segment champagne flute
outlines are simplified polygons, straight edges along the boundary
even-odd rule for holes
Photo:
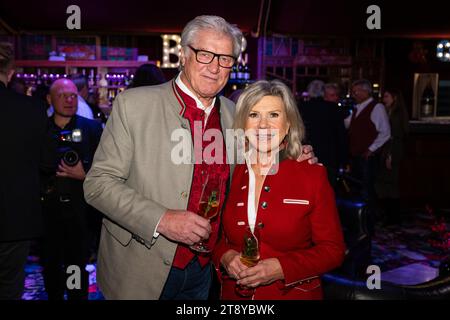
[[[243,246],[242,250],[240,254],[240,259],[242,263],[248,267],[253,267],[260,261],[259,242],[258,240],[257,227],[253,233],[249,226],[247,226],[244,235],[243,242]],[[235,292],[239,295],[243,297],[251,297],[254,293],[255,289],[239,285],[236,285]]]
[[[220,206],[221,194],[223,180],[222,178],[214,179],[210,179],[209,175],[208,175],[202,189],[202,191],[199,203],[199,208],[197,214],[211,221],[214,217],[218,215]],[[198,252],[203,253],[208,253],[212,251],[207,244],[202,241],[190,246],[190,248]]]

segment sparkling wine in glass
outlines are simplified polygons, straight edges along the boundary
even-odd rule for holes
[[[221,194],[223,179],[220,178],[216,179],[211,179],[207,175],[205,183],[203,186],[202,192],[199,203],[199,208],[197,214],[210,221],[216,216],[218,215],[220,206]],[[212,252],[207,244],[201,241],[189,247],[197,252],[206,253]]]
[[[258,240],[256,236],[250,229],[248,226],[244,235],[243,246],[240,256],[240,259],[242,263],[249,267],[251,267],[257,264],[259,260],[260,256],[259,251],[259,244]]]
[[[257,232],[257,227],[254,234],[251,230],[249,226],[247,226],[244,234],[242,250],[240,255],[240,259],[243,264],[249,267],[253,267],[259,262],[260,258],[259,244]],[[236,285],[235,292],[239,295],[243,297],[250,297],[255,293],[255,289],[239,285]]]

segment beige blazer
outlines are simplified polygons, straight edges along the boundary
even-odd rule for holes
[[[103,132],[99,146],[95,154],[93,164],[84,182],[84,190],[86,201],[106,215],[103,221],[98,259],[97,281],[102,292],[107,299],[158,299],[161,293],[171,267],[177,244],[161,235],[155,239],[153,235],[158,222],[167,209],[186,209],[188,202],[193,172],[193,164],[174,164],[171,160],[171,152],[180,141],[171,141],[171,135],[174,130],[182,128],[190,139],[189,122],[180,115],[181,107],[175,95],[171,81],[158,86],[142,87],[126,90],[115,99],[111,115]],[[234,104],[224,97],[220,97],[222,130],[232,127],[234,112]],[[192,141],[190,147],[192,151]]]

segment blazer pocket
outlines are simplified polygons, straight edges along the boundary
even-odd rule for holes
[[[309,205],[309,200],[297,199],[283,199],[283,203],[287,204],[304,205]]]
[[[128,246],[131,241],[132,237],[132,234],[128,231],[110,220],[109,220],[105,218],[103,220],[103,225],[108,233],[117,241],[123,246]]]

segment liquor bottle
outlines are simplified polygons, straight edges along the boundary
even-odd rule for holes
[[[97,83],[99,87],[98,92],[99,107],[100,106],[102,105],[109,106],[108,93],[108,82],[106,79],[105,74],[101,75],[102,74],[97,74],[97,77],[98,75],[100,79]]]
[[[429,118],[434,116],[435,94],[431,84],[431,81],[429,81],[422,94],[420,106],[420,117],[423,118]]]
[[[42,84],[42,77],[41,70],[39,67],[37,70],[36,81],[36,85],[38,86]]]
[[[237,78],[235,79],[239,80],[243,80],[244,76],[243,72],[243,68],[242,64],[239,64],[237,68]]]
[[[91,69],[88,77],[88,87],[91,88],[95,85],[94,74],[94,69]]]
[[[126,72],[124,78],[124,86],[127,87],[130,85],[130,74],[129,69],[126,69]]]
[[[249,64],[245,64],[244,69],[244,79],[245,81],[249,81],[250,79],[250,69],[248,65]]]
[[[236,76],[237,66],[235,65],[234,64],[230,73],[230,80],[235,80],[236,78]]]

